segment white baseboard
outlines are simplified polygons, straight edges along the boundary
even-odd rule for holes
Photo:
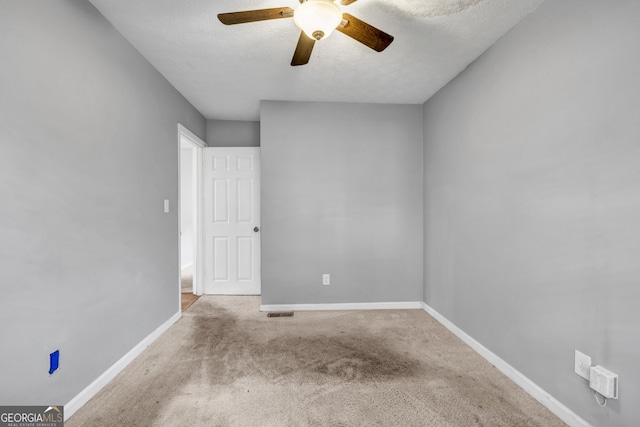
[[[108,383],[129,364],[181,317],[182,313],[179,311],[140,342],[102,374],[94,381],[66,404],[64,406],[64,415],[65,421],[69,418],[88,401],[94,396]]]
[[[523,389],[535,399],[543,405],[564,422],[572,427],[593,427],[588,423],[528,378],[456,326],[442,315],[425,303],[422,303],[422,308],[430,315],[480,355]]]
[[[315,304],[288,304],[260,305],[260,311],[322,311],[345,310],[370,310],[393,309],[421,309],[423,303],[419,301],[408,301],[406,302],[388,302],[366,303],[337,303]]]

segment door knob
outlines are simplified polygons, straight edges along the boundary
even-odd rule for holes
[[[254,227],[253,231],[256,232],[260,231],[259,230],[259,227],[255,226],[257,227]]]

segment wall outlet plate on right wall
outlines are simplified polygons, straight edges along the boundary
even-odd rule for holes
[[[590,380],[591,358],[577,350],[575,350],[574,372],[582,377],[587,380]]]

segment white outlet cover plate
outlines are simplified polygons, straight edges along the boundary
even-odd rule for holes
[[[575,350],[575,357],[574,372],[578,375],[588,380],[590,379],[590,374],[591,360],[590,356],[585,355],[577,350]]]

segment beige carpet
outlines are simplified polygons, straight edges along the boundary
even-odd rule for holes
[[[294,318],[269,318],[258,310],[260,297],[223,297],[205,296],[197,300],[181,319],[90,401],[67,421],[66,427],[135,426],[515,426],[563,426],[562,422],[424,312],[420,310],[351,311],[333,312],[296,312]]]

